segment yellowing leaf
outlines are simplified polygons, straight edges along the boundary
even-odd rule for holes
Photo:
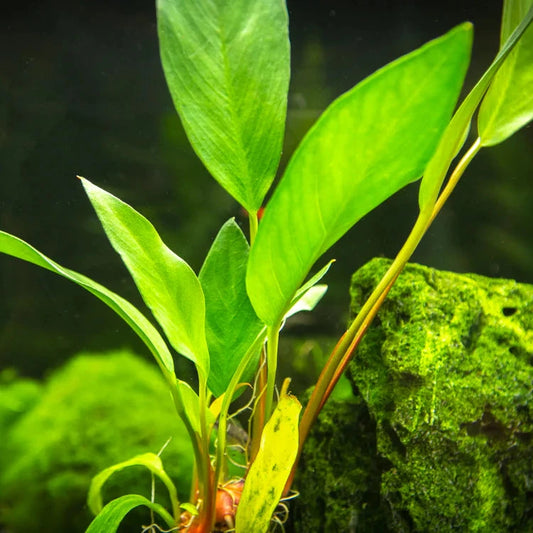
[[[249,471],[236,515],[236,533],[265,533],[268,529],[270,520],[282,495],[287,480],[296,459],[299,440],[298,429],[299,415],[301,406],[298,400],[285,392],[288,385],[287,380],[283,388],[280,400],[269,421],[264,428],[259,451],[256,458]]]

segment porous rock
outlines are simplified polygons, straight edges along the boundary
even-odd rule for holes
[[[438,271],[411,263],[400,276],[358,349],[348,371],[354,390],[354,399],[347,403],[329,405],[320,417],[305,448],[296,487],[301,491],[301,500],[294,505],[292,526],[295,531],[398,532],[495,531],[532,532],[533,524],[533,286],[512,281]],[[376,258],[353,275],[351,291],[353,313],[357,312],[391,262]]]

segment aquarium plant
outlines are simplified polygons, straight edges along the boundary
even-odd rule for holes
[[[533,31],[528,27],[533,17],[532,0],[504,1],[500,52],[460,105],[456,106],[469,62],[473,28],[466,22],[375,72],[331,103],[297,147],[269,200],[265,201],[277,172],[282,148],[290,72],[287,9],[283,0],[190,1],[157,0],[157,19],[161,58],[170,93],[192,147],[214,178],[247,211],[249,226],[246,236],[233,218],[221,227],[198,274],[164,244],[152,224],[133,208],[83,177],[81,182],[112,245],[123,260],[162,333],[132,304],[98,283],[53,261],[25,242],[4,232],[0,233],[0,250],[68,278],[101,299],[125,320],[150,349],[168,385],[177,412],[190,438],[194,456],[194,476],[189,497],[182,501],[158,454],[148,451],[104,470],[92,480],[88,503],[96,515],[88,532],[115,531],[126,514],[136,506],[146,506],[153,512],[153,523],[146,527],[194,533],[217,531],[264,532],[285,518],[294,471],[308,432],[389,290],[474,156],[483,148],[501,143],[533,117]],[[289,377],[277,390],[278,339],[286,319],[296,312],[313,310],[327,289],[321,282],[333,262],[325,254],[356,222],[400,189],[419,179],[419,215],[398,255],[329,356],[302,414],[300,402],[289,392]],[[101,489],[114,473],[134,465],[144,466],[165,486],[171,505],[164,508],[157,496],[125,495],[104,503]],[[198,379],[194,387],[176,375],[171,350],[195,363]],[[248,414],[248,428],[235,443],[234,401],[238,396],[247,399],[239,414]],[[229,468],[234,446],[243,450],[239,474]],[[475,112],[478,120],[473,143],[464,148]]]

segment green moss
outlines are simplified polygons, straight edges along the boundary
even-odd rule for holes
[[[533,327],[533,286],[502,280],[441,272],[417,265],[408,265],[394,287],[356,353],[348,371],[357,398],[364,403],[374,424],[376,451],[371,454],[379,468],[368,470],[367,487],[378,486],[374,511],[383,516],[387,526],[338,529],[342,531],[414,531],[427,532],[468,531],[506,531],[533,532]],[[322,456],[323,449],[333,458],[332,446],[346,469],[342,476],[353,479],[352,489],[335,498],[333,491],[323,508],[342,517],[348,512],[360,513],[361,475],[352,463],[352,455],[363,465],[369,463],[356,444],[342,444],[343,439],[331,440],[321,433],[323,424],[328,426],[332,414],[321,417],[304,453],[302,480],[318,487],[325,485],[336,465],[314,459],[309,471],[307,457]],[[368,263],[353,276],[351,292],[353,313],[357,311],[391,262],[379,259]],[[339,425],[338,433],[354,433],[355,429],[347,422]],[[371,436],[359,434],[359,440],[367,441]]]
[[[182,426],[177,419],[168,390],[156,367],[127,352],[114,352],[106,354],[82,354],[74,358],[63,368],[52,374],[44,386],[41,400],[10,427],[4,446],[4,455],[0,467],[0,522],[13,532],[39,531],[43,532],[84,531],[91,518],[85,503],[91,477],[108,466],[148,451],[157,453],[171,436],[172,440],[161,456],[165,467],[176,482],[183,498],[187,498],[191,465],[189,445]],[[131,491],[149,495],[151,479],[148,471],[136,468],[116,475],[107,492],[108,499]],[[164,490],[158,487],[157,496],[164,496]]]
[[[381,495],[395,512],[409,517],[412,529],[420,531],[500,531],[518,527],[528,516],[527,502],[531,488],[521,479],[505,471],[506,466],[533,456],[530,440],[533,435],[531,408],[533,333],[531,327],[533,311],[533,287],[510,281],[441,272],[417,265],[409,265],[392,290],[376,321],[374,334],[363,341],[351,366],[352,378],[376,421],[379,452],[391,462],[391,467],[383,473]],[[373,288],[389,263],[384,260],[375,260],[355,274],[352,286],[352,304],[355,312],[362,303],[362,296]],[[533,467],[531,461],[522,464],[524,474],[533,475]]]
[[[32,408],[41,396],[42,388],[41,384],[34,380],[22,378],[18,377],[15,370],[7,369],[0,372],[0,435],[5,435],[10,427],[25,413]],[[0,449],[4,443],[0,442]]]
[[[379,465],[375,435],[375,426],[364,403],[360,398],[345,402],[335,401],[328,402],[321,414],[320,421],[308,439],[304,455],[302,456],[294,486],[299,493],[298,498],[291,503],[289,531],[312,532],[353,531],[382,531],[386,524],[378,508],[379,500]]]

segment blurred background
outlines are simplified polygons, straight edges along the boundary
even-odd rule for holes
[[[128,202],[152,221],[166,243],[198,271],[219,226],[232,215],[246,228],[247,221],[233,200],[212,180],[190,148],[168,93],[159,60],[154,1],[83,0],[29,0],[4,6],[0,24],[0,228],[21,237],[63,265],[86,274],[143,307],[128,274],[109,245],[75,175],[82,175]],[[468,19],[475,25],[474,51],[466,86],[470,89],[496,54],[499,43],[500,1],[426,1],[288,0],[292,49],[292,76],[285,144],[281,169],[310,126],[331,101],[378,68]],[[533,269],[533,238],[531,128],[524,129],[502,145],[480,153],[412,260],[437,268],[531,281]],[[48,272],[5,256],[0,257],[0,368],[16,367],[21,375],[41,377],[80,350],[127,348],[146,353],[134,333],[107,307],[77,286]],[[373,256],[394,257],[417,215],[417,184],[406,188],[359,223],[324,259],[337,258],[327,280],[331,288],[318,310],[287,327],[287,333],[295,337],[340,334],[348,314],[350,274]]]

